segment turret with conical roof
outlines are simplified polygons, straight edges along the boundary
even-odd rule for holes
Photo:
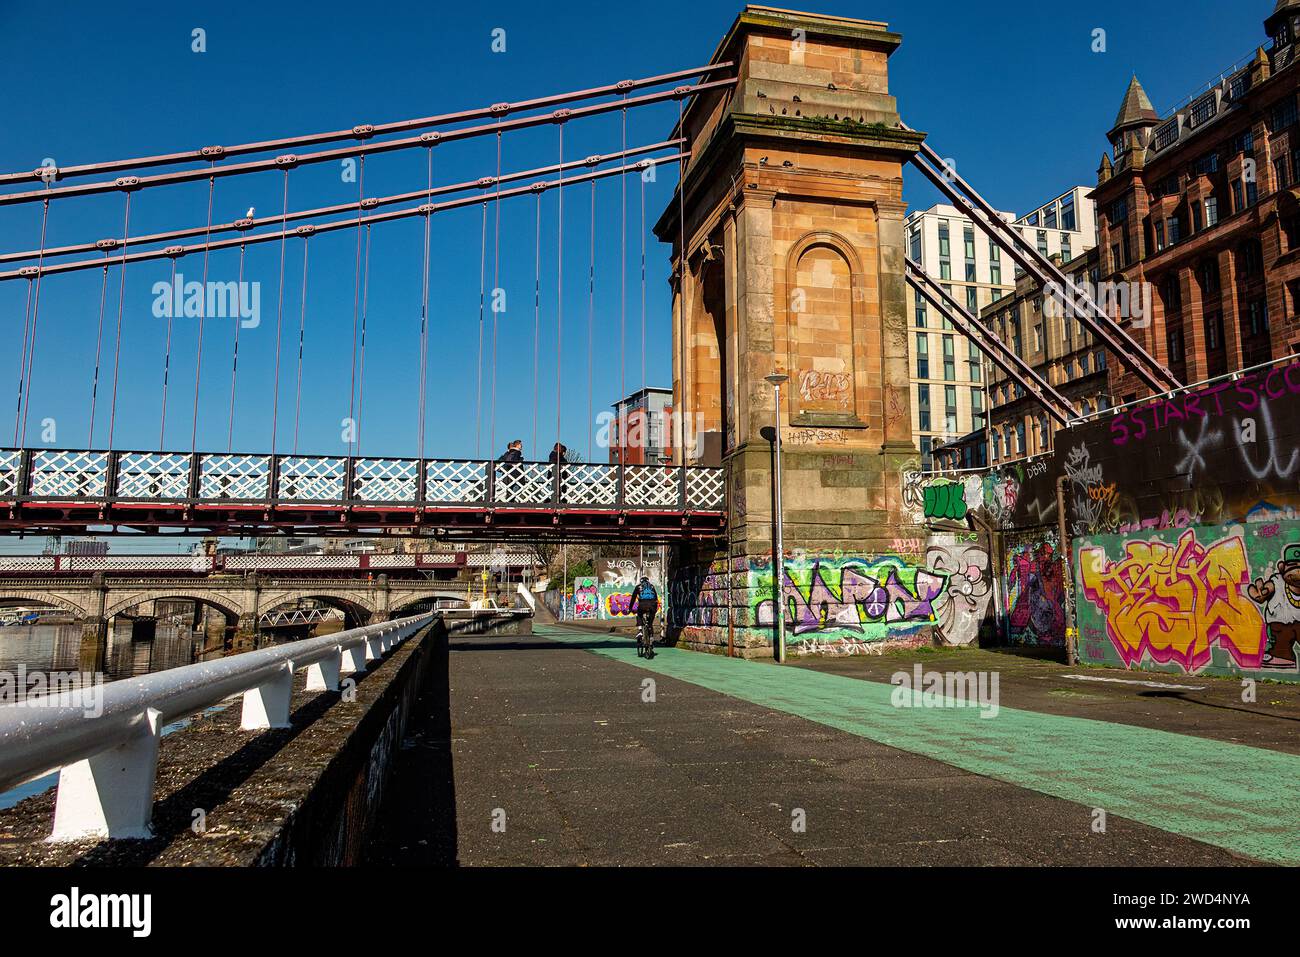
[[[1117,161],[1121,162],[1135,149],[1144,150],[1150,138],[1150,130],[1160,122],[1160,118],[1136,76],[1133,76],[1126,92],[1114,125],[1109,136]]]

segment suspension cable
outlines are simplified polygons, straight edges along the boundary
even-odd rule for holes
[[[109,255],[106,251],[104,262],[101,285],[94,372],[93,370],[87,449],[94,449],[94,438],[97,398],[102,352],[103,334],[109,266]]]
[[[563,349],[563,293],[564,231],[563,176],[561,172],[557,188],[557,324],[556,379],[556,414],[557,428],[556,435],[557,453],[562,442],[562,371]],[[563,164],[565,123],[561,121],[558,128],[559,140],[559,153],[561,164]],[[556,463],[558,469],[560,456],[557,454]]]
[[[351,214],[412,200],[482,189],[489,185],[516,182],[559,172],[555,163],[540,167],[450,184],[439,185],[431,190],[417,190],[371,198],[360,197],[358,201],[315,208],[290,211],[286,220],[297,221],[344,213]],[[138,247],[216,233],[241,232],[262,226],[282,223],[282,218],[272,215],[218,224],[199,225],[134,237],[133,244]],[[569,161],[563,165],[566,171],[584,168],[594,169],[615,160],[624,160],[663,150],[682,146],[686,140],[674,138],[660,142]],[[96,241],[45,248],[45,259],[87,252],[94,253],[117,247],[121,238],[109,238]],[[33,249],[17,252],[0,252],[0,263],[19,262],[37,258],[40,250]]]
[[[535,214],[535,315],[533,353],[533,432],[531,449],[535,455],[540,453],[537,445],[540,397],[539,358],[540,336],[540,249],[541,199],[540,193],[536,195]]]
[[[22,433],[18,447],[24,447],[30,401],[32,368],[35,354],[38,329],[41,285],[41,277],[38,272],[35,282],[34,299],[32,303],[31,316],[30,350],[27,346],[25,333],[24,352],[25,373],[20,381],[20,401],[23,407],[22,414]],[[47,200],[43,205],[41,235],[41,262],[43,263],[49,213],[49,204]],[[24,392],[23,379],[26,383]]]
[[[641,235],[641,368],[642,390],[644,394],[648,390],[646,360],[647,337],[646,284],[647,279],[646,266],[647,241],[646,236],[646,182],[643,174],[640,179]],[[646,399],[647,413],[649,408],[648,395]],[[646,440],[648,444],[648,429]],[[643,422],[643,428],[647,427]]]
[[[620,286],[620,401],[627,396],[626,383],[626,356],[627,334],[626,324],[627,288],[627,179],[623,176],[620,181],[622,202],[620,244],[621,253]],[[622,146],[626,150],[628,113],[625,106],[622,112]]]
[[[430,276],[430,226],[431,214],[426,212],[424,217],[423,269],[421,322],[420,329],[420,372],[419,395],[418,434],[419,457],[422,461],[425,456],[425,426],[427,401],[426,394],[428,347],[428,307]],[[431,189],[432,177],[432,148],[428,151],[429,183]]]
[[[480,304],[478,338],[477,382],[476,395],[476,459],[482,459],[481,443],[483,400],[483,365],[486,306],[486,262],[488,201],[482,202],[480,265]]]
[[[160,420],[160,427],[158,451],[162,452],[165,448],[165,428],[167,411],[172,335],[177,302],[178,298],[176,288],[177,258],[173,258],[171,265],[171,276],[169,285],[170,295],[167,324]]]
[[[13,441],[14,446],[18,447],[24,396],[26,361],[30,328],[31,303],[35,279],[29,277],[24,313],[24,331],[23,344],[18,371],[18,382]]]
[[[232,370],[230,404],[228,424],[228,453],[233,452],[233,427],[235,411],[235,403],[240,330],[243,322],[237,314],[234,326],[234,339],[232,361]],[[237,289],[241,290],[240,295],[242,295],[246,247],[241,244],[240,251]]]
[[[590,237],[589,284],[587,352],[587,360],[588,410],[587,424],[588,434],[588,463],[593,462],[594,409],[593,405],[594,339],[594,308],[596,229],[596,183],[592,180],[590,200],[591,214]]]
[[[131,199],[132,195],[129,191],[125,198],[125,203],[122,256],[120,262],[119,298],[116,327],[115,349],[108,446],[109,453],[114,449],[116,407],[120,370],[120,360],[126,273]]]
[[[287,168],[283,174],[282,226],[281,231],[277,312],[277,329],[273,383],[273,404],[271,454],[277,453],[278,423],[278,404],[280,388],[280,380],[285,268],[285,259],[287,236],[285,228],[287,217],[289,174]],[[242,298],[242,281],[239,289]]]
[[[361,288],[362,213],[364,196],[364,169],[365,155],[360,157],[359,168],[356,238],[356,253],[354,289],[354,309],[352,331],[352,349],[351,354],[348,426],[350,439],[349,444],[349,455],[353,455],[356,435],[356,417],[357,342]]]
[[[370,224],[384,223],[476,205],[484,201],[481,195],[456,199],[436,204],[430,203],[363,217],[362,222]],[[51,275],[98,268],[101,262],[96,259],[0,272],[0,282],[32,278],[39,273]],[[644,159],[633,166],[621,166],[587,173],[564,179],[566,185],[623,175],[645,167],[680,161],[685,154],[676,153],[667,156]],[[279,241],[282,231],[248,235],[212,242],[209,248],[217,250]],[[356,220],[351,218],[300,226],[289,235],[300,236],[355,228]],[[169,250],[145,250],[130,254],[125,261],[140,262],[166,258],[175,253],[187,255],[205,248],[197,244],[193,246],[182,246]],[[535,182],[527,186],[501,191],[499,197],[489,193],[488,201],[504,200],[557,188],[559,180]],[[242,228],[248,228],[248,221],[244,221]]]
[[[491,134],[499,128],[525,129],[608,113],[620,108],[618,101],[589,107],[558,110],[551,114],[426,134],[415,137],[305,154],[290,154],[276,158],[214,168],[214,176],[238,176],[277,169],[333,162],[356,155],[394,152]],[[18,193],[0,193],[0,206],[35,202],[46,196],[57,199],[160,187],[201,180],[209,174],[202,170],[188,170],[145,177],[123,177],[113,181],[102,181],[76,186]],[[694,95],[711,89],[734,86],[738,81],[731,79],[695,85],[643,96],[626,101],[627,105],[638,107]]]
[[[310,237],[305,237],[303,243],[303,268],[299,338],[298,347],[295,414],[293,451],[296,456],[299,450],[299,439],[301,404],[305,335],[305,323],[307,311],[308,277],[308,258]]]
[[[681,407],[679,411],[679,423],[681,466],[687,466],[686,432],[688,419],[687,414],[686,325],[687,321],[686,304],[686,279],[688,267],[688,255],[686,247],[686,232],[684,206],[685,176],[686,166],[684,154],[679,162],[678,208],[679,220],[679,286],[678,290],[679,304],[679,350],[681,362]],[[678,130],[684,134],[684,106],[679,101],[679,117]]]
[[[494,237],[493,302],[493,311],[491,365],[492,363],[489,455],[495,454],[496,444],[495,438],[498,361],[498,344],[500,309],[498,307],[501,295],[500,276],[501,201],[502,134],[498,130],[497,141],[497,173],[495,181],[496,190]]]
[[[356,445],[355,455],[361,456],[361,425],[364,407],[364,383],[368,305],[368,292],[370,272],[370,254],[371,228],[368,224],[365,229],[365,261],[362,300],[360,343],[360,355],[358,379],[358,398],[355,427]]]
[[[711,74],[733,67],[735,62],[727,61],[681,71],[584,90],[552,95],[532,100],[498,104],[465,111],[375,125],[358,125],[350,129],[288,138],[227,146],[208,147],[198,150],[156,156],[117,160],[57,169],[57,178],[61,179],[89,174],[177,164],[262,152],[294,146],[312,145],[349,139],[364,140],[375,136],[496,116],[539,109],[571,101],[594,98],[649,87]],[[23,181],[48,175],[48,167],[31,172],[0,174],[0,184]]]
[[[207,317],[208,277],[215,183],[215,177],[210,177],[208,203],[203,262],[203,278],[197,338],[195,384],[192,423],[192,453],[197,452],[197,424],[199,404],[203,345],[204,340],[205,322]]]

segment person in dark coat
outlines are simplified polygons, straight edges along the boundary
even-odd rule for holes
[[[558,463],[563,464],[567,463],[567,448],[561,443],[557,442],[554,447],[549,456],[548,461],[553,464]]]
[[[499,458],[499,462],[511,464],[523,462],[522,447],[522,440],[513,440],[509,444],[505,453]]]

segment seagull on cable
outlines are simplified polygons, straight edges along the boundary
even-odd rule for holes
[[[246,214],[245,218],[250,219],[254,218],[255,211],[255,207],[250,207]]]

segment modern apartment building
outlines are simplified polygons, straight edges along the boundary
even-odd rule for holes
[[[1300,20],[1300,0],[1279,0],[1263,24],[1270,42],[1223,73],[1206,91],[1163,116],[1157,113],[1136,77],[1130,83],[1109,138],[1112,151],[1103,155],[1094,197],[1098,210],[1103,280],[1151,285],[1154,314],[1138,323],[1120,316],[1133,337],[1188,384],[1260,364],[1300,350],[1300,110],[1297,103],[1300,69],[1296,65]],[[1110,364],[1111,391],[1121,403],[1148,395],[1149,389],[1117,363]]]
[[[628,464],[657,464],[672,455],[672,390],[652,387],[637,391],[615,404],[613,419],[609,432],[610,443],[609,462]]]
[[[914,292],[908,297],[911,382],[913,393],[913,437],[922,455],[923,468],[931,467],[933,450],[983,428],[988,407],[987,374],[993,368],[970,341]],[[908,255],[971,312],[980,315],[992,303],[1014,292],[1021,272],[1008,255],[954,206],[940,204],[907,217]],[[1017,229],[1026,244],[1068,262],[1096,246],[1096,215],[1086,187],[1076,186],[1020,218],[1005,212],[998,214]],[[984,445],[976,443],[964,464],[974,466],[988,464]]]

